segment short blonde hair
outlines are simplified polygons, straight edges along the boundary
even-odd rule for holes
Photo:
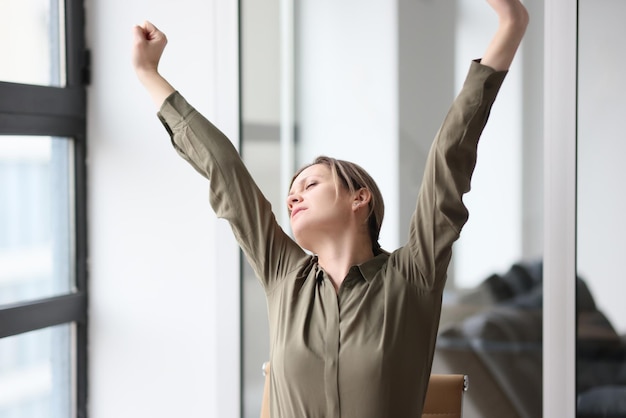
[[[299,169],[292,178],[291,184],[302,171],[314,165],[321,164],[329,168],[335,181],[337,187],[340,185],[346,189],[351,194],[362,188],[369,190],[371,194],[371,198],[368,206],[369,210],[368,219],[368,230],[371,241],[373,253],[376,255],[383,252],[378,241],[384,215],[384,203],[382,195],[374,179],[359,165],[345,160],[341,160],[326,156],[319,156],[311,163]]]

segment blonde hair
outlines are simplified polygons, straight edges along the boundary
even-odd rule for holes
[[[384,203],[382,195],[374,179],[360,166],[354,163],[325,156],[319,156],[311,163],[299,169],[292,178],[291,184],[300,173],[307,168],[318,164],[322,164],[330,169],[337,188],[340,185],[346,189],[350,194],[354,193],[363,187],[371,192],[371,197],[368,206],[369,210],[368,219],[368,229],[374,255],[380,254],[383,250],[378,242],[384,215]]]

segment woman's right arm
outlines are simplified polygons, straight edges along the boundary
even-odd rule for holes
[[[133,47],[132,62],[136,73],[140,81],[149,93],[157,108],[160,108],[166,98],[176,91],[174,88],[166,79],[162,77],[158,71],[158,67],[162,54],[167,43],[167,37],[150,22],[146,22],[142,25],[136,25],[133,29]]]
[[[240,246],[266,289],[271,289],[273,282],[284,277],[301,262],[306,255],[302,249],[284,233],[276,221],[270,205],[252,178],[230,140],[216,127],[188,103],[158,72],[158,64],[167,41],[164,34],[148,22],[134,28],[133,64],[139,78],[159,108],[158,116],[170,135],[174,149],[201,174],[209,180],[210,195],[209,200],[217,216],[228,221]]]

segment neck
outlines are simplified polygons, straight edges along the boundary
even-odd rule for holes
[[[328,242],[324,245],[320,246],[320,250],[316,253],[318,257],[318,261],[321,266],[331,278],[337,291],[352,266],[361,264],[369,260],[374,257],[369,238],[367,236],[363,239],[352,239],[347,242],[336,241]]]

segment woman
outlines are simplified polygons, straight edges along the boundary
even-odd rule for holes
[[[272,417],[420,417],[431,367],[441,307],[441,299],[452,247],[468,215],[461,196],[468,191],[475,162],[477,144],[500,86],[518,48],[528,23],[528,14],[519,0],[487,0],[498,16],[499,26],[481,61],[472,62],[464,86],[452,106],[431,148],[415,213],[411,219],[408,243],[390,254],[380,249],[378,238],[383,212],[382,198],[372,178],[357,165],[323,156],[295,175],[287,200],[295,242],[278,226],[270,206],[250,176],[229,140],[199,113],[158,73],[158,66],[167,38],[151,22],[134,28],[133,63],[138,76],[159,108],[158,116],[170,134],[175,150],[210,181],[210,202],[217,215],[227,220],[266,292],[270,325],[271,397]]]

